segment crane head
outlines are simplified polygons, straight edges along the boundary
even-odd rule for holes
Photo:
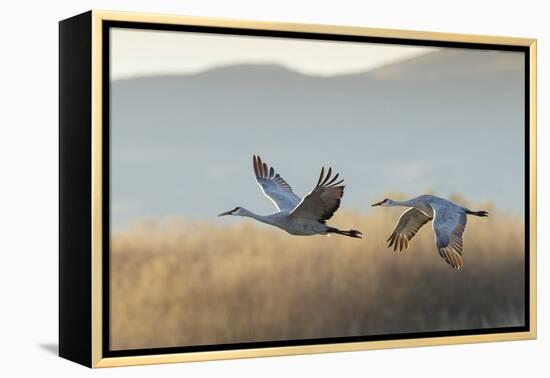
[[[218,217],[229,215],[241,215],[242,208],[240,207],[235,207],[234,209],[218,214]]]
[[[370,206],[392,206],[394,203],[394,201],[386,198],[382,201],[373,204]]]

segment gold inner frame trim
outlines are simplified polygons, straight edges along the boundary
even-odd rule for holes
[[[537,322],[536,287],[536,233],[537,174],[536,93],[536,39],[495,36],[414,31],[346,26],[286,23],[155,14],[103,11],[93,10],[92,18],[92,262],[92,367],[107,367],[245,358],[382,349],[521,340],[535,339]],[[450,42],[493,44],[528,47],[530,56],[530,102],[529,106],[530,132],[530,190],[529,194],[530,206],[530,248],[529,252],[530,270],[530,330],[525,332],[496,333],[488,334],[356,342],[278,347],[151,355],[145,355],[126,357],[103,357],[102,352],[103,335],[102,312],[102,289],[103,285],[102,268],[102,126],[102,61],[103,57],[102,42],[102,21],[124,21],[146,23],[219,27],[264,30],[363,36]]]

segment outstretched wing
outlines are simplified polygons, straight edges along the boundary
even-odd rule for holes
[[[406,250],[408,247],[409,242],[416,234],[422,226],[432,219],[432,218],[416,208],[410,208],[402,214],[391,235],[387,240],[389,249],[393,246],[393,250],[396,251],[399,247],[399,251]]]
[[[331,218],[340,205],[344,190],[344,186],[339,186],[344,180],[336,181],[339,175],[338,173],[331,179],[332,170],[330,166],[325,177],[323,167],[316,187],[304,198],[292,212],[290,216],[297,218],[302,218],[316,220],[322,223]]]
[[[289,185],[279,174],[275,172],[273,167],[268,167],[264,161],[263,163],[259,156],[253,155],[253,165],[256,179],[263,192],[275,205],[281,211],[285,210],[290,211],[294,209],[300,201],[300,198],[294,193]]]
[[[463,210],[454,207],[444,206],[440,206],[436,204],[431,204],[434,211],[434,216],[433,227],[436,238],[436,246],[441,257],[455,269],[460,269],[464,264],[462,256],[463,246],[463,241],[462,237],[466,224],[466,215]]]

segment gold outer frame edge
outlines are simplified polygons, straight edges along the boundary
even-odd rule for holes
[[[102,356],[102,288],[102,242],[103,238],[102,233],[102,161],[102,80],[102,18],[98,16],[96,12],[92,10],[92,114],[91,120],[92,146],[92,237],[91,269],[92,287],[91,299],[92,303],[92,344],[91,348],[92,354],[91,363],[92,367],[98,366]]]
[[[325,344],[302,346],[278,347],[204,352],[182,353],[125,357],[115,357],[102,359],[96,367],[110,367],[165,363],[188,362],[194,362],[225,359],[236,359],[256,357],[266,357],[343,352],[412,347],[439,346],[437,345],[462,344],[488,342],[521,340],[532,339],[524,331],[515,333],[484,335],[489,337],[481,338],[477,335],[426,338],[422,339],[410,339],[383,341],[373,341],[332,344]]]
[[[92,17],[92,265],[92,367],[107,367],[231,359],[352,351],[459,344],[536,339],[537,320],[536,289],[537,280],[536,269],[537,173],[536,94],[536,39],[525,38],[403,30],[315,24],[303,24],[171,15],[92,10]],[[530,220],[530,260],[530,330],[525,332],[501,333],[377,341],[355,342],[345,343],[230,350],[121,357],[102,357],[102,350],[102,160],[102,21],[127,21],[132,22],[227,27],[250,29],[290,31],[343,35],[351,35],[434,41],[511,45],[529,47],[530,61],[530,102],[529,106],[530,132]]]
[[[529,132],[530,160],[529,173],[530,171],[530,191],[529,195],[530,203],[530,233],[529,237],[530,243],[529,257],[530,265],[530,278],[530,291],[529,295],[530,299],[530,331],[531,337],[535,339],[537,336],[537,243],[537,42],[535,38],[529,45],[530,64],[530,68],[529,86],[530,90],[529,119],[530,128]]]

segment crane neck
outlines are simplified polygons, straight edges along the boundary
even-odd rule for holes
[[[411,207],[415,207],[416,203],[414,200],[396,201],[394,200],[390,206],[400,206]]]
[[[403,201],[393,201],[393,203],[389,206],[399,206],[417,208],[415,209],[419,210],[425,214],[430,217],[433,217],[433,209],[429,203],[429,202],[422,198],[415,198]]]
[[[241,212],[240,216],[249,217],[254,219],[260,222],[272,225],[276,225],[279,223],[275,221],[275,219],[270,215],[262,215],[256,214],[246,209],[242,208],[241,207]]]

